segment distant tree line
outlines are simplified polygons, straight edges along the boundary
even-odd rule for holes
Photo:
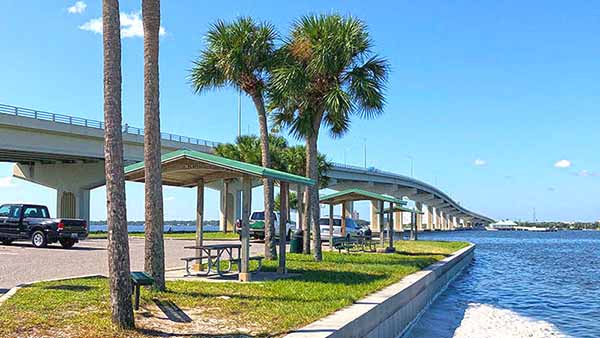
[[[553,228],[565,230],[600,230],[600,222],[569,222],[551,221],[548,222],[517,222],[521,226],[536,227]]]

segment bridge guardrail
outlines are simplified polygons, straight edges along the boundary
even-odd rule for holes
[[[104,122],[66,115],[58,114],[21,107],[3,104],[0,104],[0,114],[10,115],[23,117],[52,122],[104,130]],[[214,147],[218,146],[221,143],[196,138],[161,132],[161,139],[177,142]],[[123,132],[124,133],[143,136],[144,134],[144,129],[133,127],[126,124],[121,127]]]

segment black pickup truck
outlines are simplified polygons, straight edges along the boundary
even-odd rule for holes
[[[51,243],[59,242],[65,248],[70,248],[80,240],[87,238],[88,234],[87,224],[85,220],[60,218],[56,219],[50,218],[50,214],[46,206],[25,204],[5,204],[0,206],[0,242],[7,245],[17,240],[30,240],[35,247],[44,247]]]

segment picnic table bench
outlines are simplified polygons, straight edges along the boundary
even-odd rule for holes
[[[201,256],[193,256],[181,258],[185,263],[186,276],[191,276],[193,275],[190,269],[190,262],[197,261],[201,264],[203,259],[207,259],[208,266],[207,271],[202,275],[208,275],[216,265],[216,273],[222,276],[224,272],[231,272],[233,263],[237,265],[239,271],[241,271],[241,261],[240,254],[241,244],[208,244],[210,245],[194,246],[187,246],[183,248],[188,249],[201,250]],[[258,262],[258,271],[262,269],[262,260],[265,257],[259,256],[251,256],[249,260]],[[227,262],[229,266],[225,269],[221,269],[221,262]],[[237,248],[237,257],[234,257],[233,250]]]
[[[350,236],[346,237],[333,237],[333,248],[337,249],[341,253],[342,250],[345,250],[349,253],[351,250],[356,249],[360,251],[369,251],[371,252],[375,250],[376,243],[372,239],[370,236]]]
[[[132,288],[134,292],[135,296],[135,301],[134,306],[135,310],[139,310],[140,287],[145,286],[153,285],[155,281],[153,277],[144,272],[139,271],[133,271],[130,275],[132,283]]]

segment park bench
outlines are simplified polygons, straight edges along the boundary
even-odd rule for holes
[[[333,240],[333,248],[337,249],[341,254],[341,250],[345,250],[349,253],[351,249],[353,249],[356,247],[357,243],[356,239],[355,239],[351,237],[334,237]]]
[[[149,286],[153,285],[155,281],[153,277],[144,272],[139,271],[135,271],[130,273],[132,283],[132,287],[135,295],[135,302],[134,304],[135,310],[139,310],[140,287],[143,286]]]
[[[341,253],[342,250],[346,250],[348,253],[352,250],[363,251],[367,252],[367,251],[371,252],[375,251],[376,244],[371,237],[363,236],[354,236],[350,237],[333,237],[333,248],[337,249]]]

